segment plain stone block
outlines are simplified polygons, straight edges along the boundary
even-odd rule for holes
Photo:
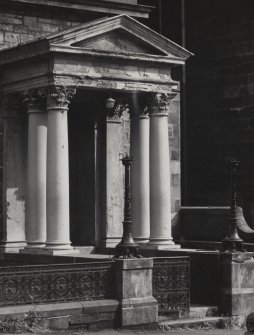
[[[228,315],[244,315],[246,316],[254,310],[254,260],[253,258],[254,254],[249,252],[241,253],[221,253],[220,256],[221,280],[222,284],[221,291],[221,313]]]
[[[131,304],[131,300],[127,299],[127,303],[123,300],[122,304],[123,303],[121,312],[121,316],[122,326],[128,326],[146,324],[158,322],[158,305],[156,299],[152,297],[150,297],[146,299],[138,299],[141,301],[134,301],[134,304]]]
[[[120,313],[121,317],[120,326],[128,326],[146,324],[154,323],[158,321],[158,302],[152,295],[152,277],[153,259],[147,258],[140,259],[126,259],[116,260],[116,266],[117,286],[116,290],[117,298],[120,299]]]

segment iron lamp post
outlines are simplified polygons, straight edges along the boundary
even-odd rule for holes
[[[234,158],[227,158],[227,163],[228,161],[230,171],[230,175],[231,199],[230,215],[229,224],[229,228],[227,236],[224,238],[222,242],[223,246],[223,251],[231,252],[244,251],[243,242],[243,240],[239,237],[237,229],[237,219],[238,221],[237,212],[237,201],[236,178],[236,173],[240,165],[240,161],[239,161]]]
[[[140,258],[139,249],[138,244],[134,242],[133,235],[133,224],[131,216],[131,203],[130,180],[130,168],[132,163],[132,159],[127,155],[121,159],[122,163],[125,168],[125,185],[124,208],[124,214],[123,229],[123,233],[121,241],[116,247],[116,253],[115,258]]]

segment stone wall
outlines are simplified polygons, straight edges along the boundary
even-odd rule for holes
[[[187,48],[196,54],[189,62],[187,68],[187,121],[186,126],[187,136],[186,140],[188,161],[187,169],[188,173],[187,196],[186,204],[198,206],[207,205],[229,205],[228,191],[229,187],[229,178],[225,164],[225,157],[236,157],[242,161],[242,167],[238,176],[240,195],[239,204],[247,208],[254,200],[254,138],[253,134],[254,118],[253,114],[254,106],[254,49],[253,38],[254,22],[251,14],[254,8],[254,3],[250,0],[241,1],[237,0],[214,1],[210,0],[196,0],[190,3],[186,0],[186,20]]]
[[[171,107],[169,115],[169,140],[170,150],[171,166],[170,164],[171,172],[171,201],[172,223],[172,232],[174,239],[176,236],[177,225],[179,221],[178,216],[181,204],[181,146],[180,139],[181,135],[180,128],[180,93],[178,93],[176,97],[171,101]]]
[[[91,20],[104,16],[103,13],[89,13],[89,16],[85,15],[84,12],[79,13],[75,12],[70,12],[63,8],[59,9],[53,8],[42,9],[41,7],[31,7],[25,4],[13,6],[13,5],[0,4],[0,50],[14,46],[20,43],[23,43],[36,38],[42,37],[85,22]]]

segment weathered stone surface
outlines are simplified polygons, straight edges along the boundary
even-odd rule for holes
[[[24,134],[26,130],[22,113],[22,109],[18,110],[20,103],[19,97],[15,95],[11,95],[6,98],[3,98],[3,103],[2,107],[5,114],[3,125],[4,137],[4,143],[5,143],[3,155],[4,166],[3,181],[3,231],[2,242],[5,249],[17,250],[25,245],[25,159],[26,151]]]
[[[117,281],[116,295],[120,302],[121,309],[120,313],[121,327],[132,325],[153,323],[158,321],[158,304],[156,300],[152,295],[152,275],[153,259],[116,259],[116,283]]]
[[[121,306],[122,308],[122,313],[121,317],[122,323],[122,327],[146,324],[158,322],[158,318],[156,317],[158,314],[158,305],[156,300],[152,296],[147,298],[131,299],[124,299]]]
[[[220,253],[221,285],[221,312],[225,315],[244,315],[245,317],[254,310],[254,253],[247,252],[249,253]]]
[[[169,92],[177,83],[171,79],[171,64],[183,64],[190,53],[168,40],[146,28],[131,18],[118,16],[120,17],[106,19],[99,22],[90,22],[76,30],[80,34],[73,34],[73,29],[52,36],[52,39],[37,41],[35,45],[27,44],[19,47],[18,60],[26,59],[22,66],[17,62],[14,54],[2,53],[3,59],[3,72],[1,78],[5,91],[21,90],[35,86],[42,87],[51,84],[73,86],[96,89],[124,91],[131,92],[135,91],[152,92]],[[6,42],[10,45],[15,45],[21,41],[29,41],[33,36],[42,37],[47,32],[55,32],[63,28],[77,23],[79,16],[72,20],[69,14],[65,17],[60,15],[53,16],[49,13],[45,16],[28,14],[24,18],[21,14],[11,18],[16,19],[16,23],[12,22],[13,28],[5,32]],[[114,167],[107,175],[108,187],[106,220],[104,222],[107,226],[107,237],[115,239],[121,237],[121,224],[123,212],[121,202],[123,192],[121,178],[122,172],[120,166]],[[172,119],[169,125],[171,140],[171,150],[176,153],[172,158],[179,161],[179,128],[177,124],[179,120],[175,114],[179,104],[177,99],[175,108],[171,109]],[[174,197],[172,201],[172,208],[175,213],[178,209],[180,203],[179,180],[180,171],[177,171],[173,188]],[[109,148],[108,164],[119,165],[117,157],[122,148],[119,143]],[[112,36],[99,46],[98,41],[104,31],[105,26]],[[6,67],[6,60],[10,60],[9,56],[14,57],[12,66]],[[128,135],[124,125],[120,131],[124,130],[125,134],[119,134],[118,139],[123,135],[127,139]],[[118,35],[116,27],[121,29],[121,43],[118,43]],[[96,46],[97,50],[86,50],[86,46],[91,47]],[[53,70],[50,74],[49,64],[53,65]],[[126,144],[123,151],[129,151]],[[129,52],[138,50],[138,54]],[[44,54],[45,58],[36,56]],[[87,34],[92,32],[92,37]],[[112,48],[114,52],[109,52]]]

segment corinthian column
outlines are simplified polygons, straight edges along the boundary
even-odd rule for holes
[[[25,93],[25,98],[24,102],[26,103],[28,116],[28,152],[27,175],[27,194],[26,217],[26,231],[27,249],[33,248],[37,248],[45,246],[46,236],[46,163],[47,159],[46,155],[47,143],[47,124],[46,103],[46,99],[42,92],[33,90]]]
[[[71,97],[75,94],[75,90],[62,87],[53,87],[49,90],[47,100],[48,122],[47,158],[47,230],[46,249],[55,250],[67,250],[72,248],[70,245],[69,210],[69,169],[68,146],[68,135],[67,112]]]
[[[131,173],[131,184],[132,206],[133,232],[135,241],[139,243],[146,243],[149,241],[150,231],[150,210],[149,187],[149,117],[144,111],[146,106],[140,102],[141,98],[139,94],[133,94],[131,107],[130,111],[131,119],[130,146],[131,157],[133,158]]]
[[[170,182],[170,161],[169,150],[168,127],[168,113],[170,100],[175,96],[172,94],[152,94],[149,107],[150,123],[150,240],[149,244],[157,246],[169,246],[174,244],[171,234],[171,205]]]

